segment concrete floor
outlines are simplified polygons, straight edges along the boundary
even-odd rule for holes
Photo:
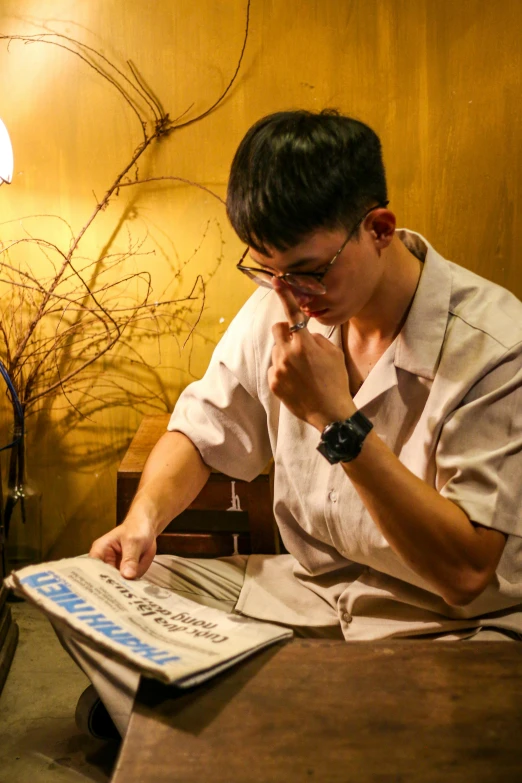
[[[76,666],[61,646],[48,621],[38,610],[26,603],[11,603],[11,609],[20,631],[18,647],[0,699],[0,783],[44,783],[90,781],[101,783],[109,781],[118,751],[118,743],[105,743],[81,734],[74,723],[74,711],[79,696],[89,683],[86,677]]]

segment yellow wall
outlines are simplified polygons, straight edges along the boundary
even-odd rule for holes
[[[239,80],[220,108],[199,123],[178,131],[159,147],[140,171],[152,175],[171,174],[199,181],[224,196],[228,168],[236,145],[250,124],[264,114],[280,109],[334,106],[367,122],[382,136],[392,203],[400,224],[422,231],[444,255],[522,295],[522,280],[515,243],[521,226],[521,60],[522,6],[518,0],[280,0],[252,0],[250,36]],[[109,185],[139,141],[139,129],[130,111],[111,88],[72,55],[42,44],[27,46],[14,42],[9,50],[0,42],[0,115],[11,132],[16,155],[13,185],[0,190],[0,212],[2,221],[33,214],[60,214],[77,231],[91,211],[94,200]],[[192,116],[208,107],[230,79],[242,41],[246,3],[230,0],[2,0],[1,33],[33,34],[46,29],[74,36],[121,63],[131,59],[172,116]],[[127,246],[127,228],[135,238],[150,236],[144,249],[157,251],[138,262],[153,272],[158,296],[205,237],[197,254],[184,269],[177,293],[189,291],[198,272],[208,280],[205,313],[192,342],[180,356],[174,339],[163,339],[156,382],[166,406],[173,404],[181,386],[188,381],[189,346],[192,374],[201,375],[216,341],[251,288],[233,269],[242,247],[227,226],[223,206],[202,192],[180,185],[153,185],[136,192],[130,217],[113,241],[112,252]],[[51,556],[78,553],[114,522],[115,467],[142,414],[134,410],[108,406],[86,421],[73,423],[56,411],[33,422],[31,465],[44,489],[44,547]],[[82,249],[93,258],[106,243],[132,196],[124,194],[104,213]],[[55,240],[61,237],[51,218],[40,218],[37,232]],[[7,241],[20,227],[0,225],[0,240]],[[98,369],[111,370],[110,358]]]

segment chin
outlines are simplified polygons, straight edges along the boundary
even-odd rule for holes
[[[347,319],[329,311],[322,315],[310,316],[319,323],[326,326],[339,326],[343,324]]]

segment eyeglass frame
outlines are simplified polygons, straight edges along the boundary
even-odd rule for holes
[[[238,270],[245,273],[254,282],[259,285],[263,285],[263,283],[259,283],[248,274],[248,272],[252,273],[261,272],[268,275],[272,278],[277,278],[284,281],[290,286],[299,290],[294,284],[286,281],[285,278],[297,276],[310,278],[316,281],[325,288],[324,292],[315,294],[319,296],[326,294],[327,290],[323,283],[323,279],[337,260],[350,240],[351,240],[360,227],[363,222],[372,211],[379,208],[384,208],[388,205],[389,201],[385,201],[374,206],[367,210],[357,222],[352,230],[347,236],[333,258],[327,263],[322,271],[308,272],[289,272],[278,274],[269,270],[258,267],[248,267],[241,265],[251,248],[247,247],[236,266]],[[269,287],[268,280],[266,287]]]

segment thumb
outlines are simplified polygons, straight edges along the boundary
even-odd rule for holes
[[[335,351],[336,346],[327,338],[325,336],[315,332],[312,336],[316,344],[321,347],[327,350],[333,348]]]
[[[133,579],[137,576],[139,563],[141,554],[141,549],[140,542],[135,540],[129,540],[123,543],[122,551],[122,555],[120,567],[120,572],[124,578]]]

